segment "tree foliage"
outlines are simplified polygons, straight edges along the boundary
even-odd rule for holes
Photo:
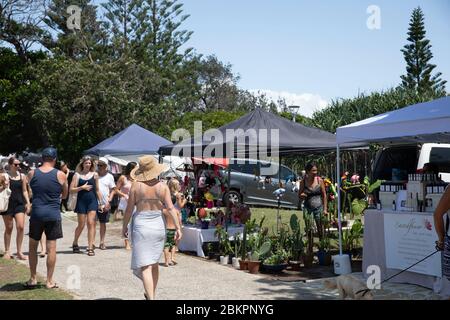
[[[440,78],[442,74],[438,72],[432,76],[433,71],[437,66],[429,62],[433,57],[431,50],[431,45],[429,40],[425,38],[426,32],[424,22],[424,15],[420,7],[413,10],[408,31],[408,42],[401,51],[403,53],[406,63],[406,74],[401,76],[402,84],[403,87],[408,89],[417,91],[420,94],[431,92],[441,93],[445,92],[445,86],[446,82]]]

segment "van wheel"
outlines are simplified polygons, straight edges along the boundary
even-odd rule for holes
[[[241,202],[241,195],[236,191],[230,190],[232,191],[227,192],[225,196],[225,202],[228,206],[229,201],[230,202],[234,204],[237,204]]]

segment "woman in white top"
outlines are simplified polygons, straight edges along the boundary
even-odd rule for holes
[[[176,210],[171,200],[170,192],[166,184],[161,183],[157,178],[165,169],[165,166],[157,163],[156,159],[152,156],[144,156],[139,159],[139,167],[131,171],[131,176],[135,181],[132,185],[129,195],[128,203],[123,222],[123,235],[127,237],[129,232],[132,244],[132,253],[131,268],[134,274],[142,280],[145,290],[145,295],[146,299],[154,299],[159,273],[158,264],[164,247],[166,231],[162,213],[163,206],[168,210],[176,228],[175,240],[181,239],[182,234]],[[132,217],[130,228],[128,228],[128,223]],[[137,211],[132,215],[135,205]]]

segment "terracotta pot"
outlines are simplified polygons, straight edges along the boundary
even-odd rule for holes
[[[248,261],[246,260],[239,260],[240,270],[248,270]]]
[[[248,261],[248,267],[249,273],[255,274],[259,273],[260,261]]]

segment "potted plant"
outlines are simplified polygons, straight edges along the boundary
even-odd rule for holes
[[[220,264],[225,265],[229,264],[229,255],[231,251],[232,253],[231,245],[229,239],[228,233],[227,232],[221,225],[217,225],[215,233],[219,240],[220,256]]]
[[[290,220],[291,234],[289,238],[290,250],[290,255],[289,264],[293,270],[297,270],[296,271],[300,270],[301,260],[303,256],[304,246],[300,225],[298,221],[298,218],[296,214],[292,214]]]
[[[240,268],[240,264],[239,262],[241,258],[239,258],[239,255],[241,247],[241,241],[239,237],[239,233],[236,233],[234,237],[234,256],[232,259],[232,265],[235,269],[239,269]]]
[[[248,253],[247,253],[249,248],[251,248],[251,243],[250,243],[253,239],[253,237],[249,237],[252,233],[256,231],[257,227],[256,223],[256,219],[252,219],[251,221],[250,219],[245,223],[244,227],[242,243],[241,248],[241,258],[239,261],[240,266],[240,270],[248,270],[248,261],[247,257]],[[265,216],[263,216],[262,220],[261,220],[260,224],[261,226],[265,218]]]
[[[353,257],[357,256],[359,252],[358,253],[359,240],[363,234],[363,226],[361,220],[357,219],[353,224],[350,231],[352,238],[351,252]]]
[[[330,251],[330,240],[328,236],[329,235],[324,235],[321,240],[320,238],[319,245],[319,249],[317,253],[317,256],[319,261],[319,265],[326,266],[327,266],[331,265],[332,261],[332,259]]]
[[[264,258],[263,264],[264,270],[269,272],[276,273],[283,271],[288,265],[287,263],[288,259],[288,254],[286,250],[282,248],[277,248],[275,252],[269,257],[265,259]]]
[[[314,255],[313,252],[314,243],[313,216],[310,214],[303,214],[305,225],[306,241],[305,248],[306,250],[303,258],[303,262],[305,267],[308,268],[312,267]]]
[[[325,217],[323,217],[323,235],[321,239],[319,241],[319,246],[317,254],[319,262],[319,265],[326,266],[331,265],[332,261],[332,257],[330,251],[330,247],[331,249],[329,230],[330,224],[329,220]]]
[[[257,235],[260,237],[255,241],[255,245],[252,250],[250,258],[248,262],[248,269],[250,273],[255,274],[259,272],[260,263],[260,259],[270,252],[271,245],[269,241],[264,241],[266,242],[261,243],[261,235]]]

